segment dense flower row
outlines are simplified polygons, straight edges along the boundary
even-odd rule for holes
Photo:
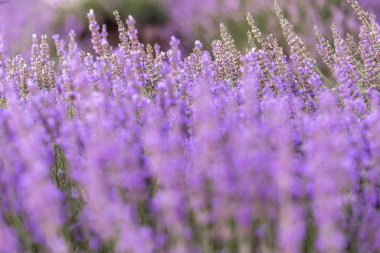
[[[192,53],[186,57],[181,56],[179,41],[172,37],[169,51],[161,51],[159,47],[139,43],[134,19],[130,17],[124,23],[118,12],[114,12],[121,42],[114,50],[108,43],[106,30],[100,28],[91,10],[88,15],[94,54],[83,52],[76,43],[76,34],[72,32],[68,43],[54,36],[57,59],[50,57],[48,38],[34,36],[30,59],[8,56],[0,46],[0,252],[132,252],[137,253],[164,252],[282,252],[286,253],[309,252],[380,252],[380,244],[380,28],[373,15],[367,13],[353,0],[349,0],[362,23],[358,43],[352,35],[344,37],[332,25],[333,45],[316,29],[319,51],[331,74],[323,74],[275,1],[275,10],[291,51],[288,58],[272,35],[265,36],[259,31],[251,15],[246,16],[250,27],[249,38],[252,48],[244,56],[239,52],[225,26],[220,25],[221,39],[213,41],[211,54],[203,49],[201,42],[196,42]]]
[[[168,11],[169,16],[171,20],[169,26],[187,37],[201,36],[205,39],[213,38],[217,29],[215,29],[219,22],[235,22],[241,26],[243,19],[241,13],[249,11],[256,17],[259,26],[269,32],[277,34],[278,28],[278,21],[272,16],[273,12],[272,1],[264,0],[189,0],[161,0]],[[328,30],[328,25],[332,23],[336,24],[342,31],[357,31],[357,25],[354,13],[348,9],[349,6],[345,0],[330,1],[328,0],[278,0],[279,4],[286,13],[289,18],[291,23],[295,25],[298,31],[306,40],[305,42],[309,45],[314,42],[312,34],[312,27],[318,23],[323,31]],[[372,1],[365,0],[366,7],[373,10],[378,4],[374,3],[368,4]]]
[[[228,27],[233,27],[237,45],[242,49],[247,44],[244,37],[246,29],[243,12],[252,12],[260,29],[277,35],[281,33],[276,19],[273,15],[273,6],[271,1],[265,0],[135,0],[113,0],[109,1],[95,0],[32,0],[0,0],[0,33],[5,36],[8,48],[15,52],[19,52],[25,48],[31,33],[65,33],[72,28],[82,35],[86,34],[85,21],[82,15],[82,10],[92,6],[96,9],[101,10],[99,20],[110,20],[113,9],[122,8],[122,11],[131,11],[140,22],[141,34],[140,38],[144,41],[165,41],[168,35],[176,34],[181,37],[181,44],[187,49],[191,48],[193,39],[197,39],[203,42],[210,42],[217,34],[219,22],[226,22]],[[357,32],[358,28],[354,12],[350,10],[345,0],[279,0],[280,5],[289,18],[291,23],[295,25],[298,34],[302,36],[306,45],[312,48],[315,42],[312,27],[317,24],[325,34],[327,33],[329,24],[334,23],[341,32]],[[376,0],[360,0],[368,10],[379,12],[380,3]],[[113,26],[109,26],[112,42],[114,33]],[[38,15],[42,9],[45,15]]]

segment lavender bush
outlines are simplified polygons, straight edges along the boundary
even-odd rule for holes
[[[60,34],[65,35],[72,29],[78,33],[80,39],[76,42],[82,47],[89,48],[88,41],[87,22],[83,13],[90,8],[94,9],[97,14],[98,21],[106,24],[108,28],[110,45],[116,46],[116,27],[112,22],[112,10],[119,9],[121,13],[130,13],[137,19],[140,35],[139,40],[145,43],[158,43],[167,49],[165,42],[169,36],[174,34],[181,39],[181,45],[187,52],[191,50],[194,39],[202,41],[208,51],[212,40],[217,36],[219,23],[224,22],[234,36],[236,45],[240,49],[246,48],[246,34],[247,26],[243,13],[252,12],[258,26],[263,31],[272,33],[279,38],[279,44],[283,46],[285,41],[280,37],[281,31],[273,14],[273,7],[271,1],[265,0],[164,0],[114,0],[110,1],[94,0],[33,0],[0,0],[0,32],[4,37],[10,52],[22,52],[25,56],[25,51],[28,39],[32,33]],[[288,18],[311,51],[315,57],[313,30],[313,25],[318,25],[323,33],[328,33],[329,25],[333,22],[342,33],[348,32],[357,33],[358,29],[356,19],[345,0],[279,0],[279,4]],[[362,2],[367,9],[376,11],[379,4],[375,1],[367,0]],[[43,10],[44,15],[40,15],[40,10]]]
[[[107,39],[107,30],[100,27],[92,10],[88,14],[93,52],[85,52],[77,45],[75,32],[71,32],[69,42],[53,35],[56,56],[50,55],[48,36],[33,36],[30,60],[19,56],[11,57],[0,42],[0,252],[126,252],[130,253],[171,252],[304,252],[380,252],[380,93],[380,28],[373,15],[364,11],[355,0],[348,0],[361,23],[358,41],[353,35],[343,36],[335,26],[331,27],[333,41],[328,41],[316,26],[317,47],[330,75],[321,71],[275,0],[275,11],[290,49],[290,55],[286,55],[273,35],[265,35],[257,28],[254,18],[248,13],[250,50],[244,55],[238,50],[225,25],[220,25],[221,38],[212,42],[212,54],[205,50],[200,42],[196,41],[192,53],[187,56],[181,55],[179,39],[171,37],[169,51],[139,42],[135,21],[130,15],[125,23],[118,12],[114,12],[120,39],[118,48],[112,48]]]
[[[189,1],[185,0],[160,0],[167,9],[170,20],[168,27],[170,32],[176,31],[185,38],[200,38],[204,41],[211,41],[217,34],[217,28],[220,22],[225,22],[237,38],[236,44],[241,47],[246,45],[245,40],[240,38],[241,34],[245,33],[246,27],[241,13],[248,12],[252,12],[257,22],[257,25],[261,30],[278,35],[282,33],[279,29],[277,20],[273,15],[273,8],[272,1],[264,0],[196,0]],[[342,0],[278,0],[279,4],[283,10],[284,13],[300,35],[304,38],[304,43],[311,48],[315,42],[313,35],[313,26],[318,24],[323,32],[328,32],[328,26],[333,23],[343,32],[357,32],[358,28],[354,12],[350,10],[346,1]],[[377,4],[375,0],[372,5],[366,4],[369,9],[374,9]],[[278,42],[282,45],[282,39]]]

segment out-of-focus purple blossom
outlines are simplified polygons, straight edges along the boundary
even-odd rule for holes
[[[352,162],[348,154],[348,144],[344,129],[342,125],[342,121],[332,115],[338,116],[340,112],[336,107],[336,100],[329,94],[322,94],[321,99],[321,113],[316,121],[310,124],[309,135],[309,142],[305,143],[307,159],[307,168],[311,174],[311,179],[313,183],[313,211],[316,221],[316,225],[318,229],[317,244],[318,251],[323,252],[340,252],[346,247],[347,243],[344,237],[343,227],[344,217],[342,212],[349,199],[351,186],[353,182],[350,181],[350,170],[352,167]],[[335,141],[328,141],[333,137]]]
[[[380,3],[378,1],[374,0],[359,0],[360,4],[362,4],[364,8],[368,11],[373,13],[377,16],[377,20],[379,20],[380,16]]]
[[[19,52],[29,44],[25,43],[30,40],[32,34],[35,33],[41,34],[45,32],[49,29],[50,22],[53,18],[53,12],[50,6],[43,0],[28,1],[26,0],[11,0],[7,1],[0,2],[0,33],[5,39],[6,47]],[[43,15],[41,15],[41,10],[44,10]]]

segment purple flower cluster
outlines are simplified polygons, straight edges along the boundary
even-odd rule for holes
[[[108,42],[106,29],[98,24],[93,10],[88,13],[93,53],[85,52],[77,45],[75,33],[71,31],[68,42],[55,35],[53,39],[57,56],[50,55],[48,36],[33,36],[30,60],[19,56],[11,57],[0,43],[0,253],[17,252],[126,252],[130,253],[177,252],[272,252],[299,253],[380,252],[380,28],[373,15],[365,12],[355,0],[349,0],[361,23],[359,40],[352,35],[342,36],[335,26],[331,26],[333,41],[329,41],[315,28],[319,52],[330,74],[321,71],[275,0],[274,6],[284,35],[288,42],[290,55],[286,55],[273,35],[265,35],[258,29],[252,16],[248,13],[250,51],[242,55],[224,24],[220,25],[221,38],[212,42],[212,53],[206,51],[198,40],[189,56],[182,56],[178,39],[171,37],[169,51],[139,42],[134,20],[131,16],[124,22],[118,12],[114,12],[120,39],[118,47],[114,48]]]

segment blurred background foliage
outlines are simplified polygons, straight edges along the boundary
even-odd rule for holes
[[[124,19],[131,15],[137,20],[140,40],[145,43],[157,43],[166,48],[171,35],[180,38],[184,49],[189,50],[197,39],[202,41],[207,49],[213,39],[217,38],[218,34],[219,23],[224,21],[240,49],[247,48],[247,34],[248,26],[245,20],[245,12],[251,12],[256,22],[265,34],[272,33],[283,43],[280,27],[274,14],[272,0],[106,0],[8,0],[0,4],[0,32],[3,36],[6,44],[14,52],[22,52],[26,45],[30,44],[31,33],[51,35],[57,33],[65,38],[71,29],[75,30],[81,43],[88,48],[89,36],[86,14],[89,9],[94,9],[98,22],[107,26],[110,41],[112,45],[117,45],[117,28],[111,11],[117,8]],[[310,50],[314,51],[315,40],[313,34],[313,25],[320,26],[321,31],[329,37],[329,27],[333,22],[343,32],[357,33],[357,20],[345,0],[278,0],[285,13],[308,46]],[[380,10],[380,0],[362,0],[365,7],[376,12]]]

